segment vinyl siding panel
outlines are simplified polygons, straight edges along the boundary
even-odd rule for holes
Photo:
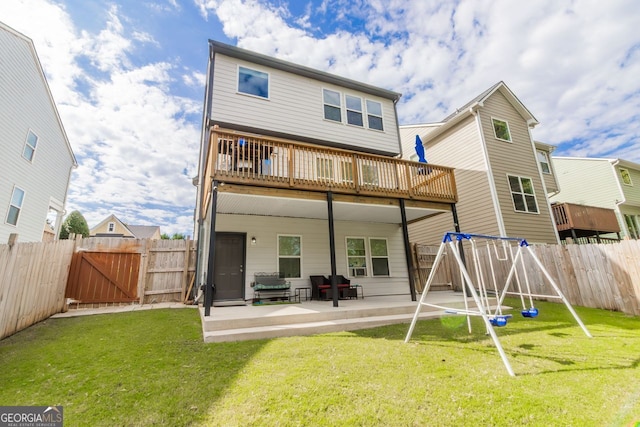
[[[59,124],[54,106],[51,102],[46,84],[41,75],[38,62],[28,41],[0,27],[0,50],[2,57],[0,64],[0,133],[2,140],[2,155],[0,161],[0,242],[5,242],[11,233],[19,233],[19,241],[41,241],[50,201],[52,197],[62,203],[66,200],[66,195],[70,170],[73,165],[73,159],[66,142],[63,130]],[[6,218],[12,191],[14,184],[26,191],[17,226],[6,224]],[[30,129],[39,137],[32,163],[22,157],[25,141]]]
[[[510,103],[501,92],[495,91],[485,102],[483,107],[479,109],[480,118],[491,169],[496,188],[497,196],[507,236],[527,238],[530,242],[557,243],[554,224],[543,188],[536,155],[534,150],[526,121]],[[507,175],[511,175],[530,178],[533,183],[539,213],[531,213],[515,212]],[[508,142],[496,138],[493,128],[492,118],[506,121],[509,126],[512,142]]]
[[[489,234],[498,234],[498,229],[483,152],[475,118],[470,116],[459,124],[431,141],[426,142],[426,157],[429,162],[455,168],[455,176],[459,199],[456,205],[460,227],[463,232]],[[443,214],[411,224],[409,228],[411,241],[426,244],[439,244],[445,232],[454,230],[452,214]]]
[[[622,200],[616,176],[609,161],[603,159],[555,158],[553,159],[560,188],[560,192],[551,198],[551,202],[565,202],[612,209],[616,209],[616,200]]]
[[[239,232],[247,233],[247,256],[245,270],[245,298],[252,298],[253,291],[250,285],[256,272],[277,271],[278,267],[277,252],[277,235],[302,235],[302,279],[291,279],[292,287],[310,287],[309,275],[329,275],[331,270],[328,230],[328,223],[322,220],[241,215],[217,214],[216,231]],[[365,296],[403,294],[409,295],[409,282],[401,228],[394,224],[362,223],[335,221],[335,233],[337,273],[347,276],[346,237],[386,238],[389,254],[390,277],[369,277],[352,278],[350,282],[363,286]],[[257,243],[254,247],[250,243],[251,237],[256,237]]]
[[[630,168],[626,167],[622,167],[622,169],[626,169],[629,173],[631,178],[632,185],[627,185],[623,183],[620,173],[621,166],[615,166],[615,172],[619,179],[626,203],[627,204],[640,207],[640,170]]]
[[[325,141],[330,145],[354,149],[365,148],[399,155],[400,151],[394,104],[391,100],[352,91],[339,86],[331,85],[308,78],[229,57],[218,53],[215,57],[213,84],[212,118],[214,122],[229,123]],[[366,98],[381,103],[383,112],[383,132],[366,128],[366,114],[363,112],[365,128],[346,125],[344,98],[344,93],[361,97],[363,101],[363,110]],[[239,65],[268,73],[270,79],[269,86],[270,100],[237,93],[237,71]],[[323,88],[340,92],[343,96],[342,101],[343,124],[324,119],[323,104]]]

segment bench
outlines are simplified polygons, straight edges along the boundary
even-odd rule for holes
[[[285,280],[281,273],[276,272],[272,273],[255,273],[255,280],[252,284],[254,291],[254,303],[263,300],[261,299],[280,300],[278,299],[290,301],[290,282]]]

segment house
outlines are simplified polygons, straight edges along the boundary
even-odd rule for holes
[[[558,243],[558,237],[547,196],[559,190],[550,156],[553,146],[533,141],[530,130],[539,123],[503,81],[499,82],[475,98],[439,123],[400,126],[404,159],[417,159],[415,147],[417,136],[423,145],[426,159],[430,163],[445,164],[454,168],[459,201],[456,205],[459,227],[463,232],[524,238],[533,243]],[[451,216],[442,215],[410,223],[409,228],[411,241],[427,244],[439,244],[444,232],[456,230]]]
[[[149,239],[161,239],[160,226],[128,225],[119,220],[114,214],[111,214],[90,230],[90,237],[109,237],[126,238]]]
[[[77,164],[44,74],[33,43],[31,39],[0,22],[0,143],[2,154],[0,158],[0,236],[0,242],[6,242],[10,234],[17,234],[20,242],[35,242],[57,238],[64,213],[71,173]]]
[[[438,214],[451,216],[457,197],[452,168],[432,164],[429,175],[422,173],[420,163],[399,159],[401,151],[396,110],[398,93],[210,40],[210,50],[204,108],[196,207],[198,245],[197,284],[205,285],[205,315],[212,305],[243,304],[255,296],[251,286],[257,273],[278,273],[291,283],[291,290],[311,287],[310,275],[332,277],[333,305],[338,306],[337,275],[343,275],[353,284],[360,285],[367,296],[396,294],[416,298],[412,287],[407,224],[411,221]]]
[[[571,203],[609,209],[614,211],[618,221],[621,238],[640,239],[640,164],[616,158],[594,158],[554,157],[553,160],[561,190],[558,194],[551,197],[552,202],[565,203]]]

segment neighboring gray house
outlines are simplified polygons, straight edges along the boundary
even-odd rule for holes
[[[64,213],[71,172],[77,165],[76,161],[50,91],[43,71],[31,39],[0,22],[0,144],[2,151],[0,159],[0,243],[5,243],[11,233],[17,233],[19,242],[42,241],[44,235],[57,238]]]
[[[439,123],[400,126],[404,158],[417,160],[415,148],[417,134],[421,138],[428,163],[444,164],[454,168],[459,201],[456,205],[461,232],[526,238],[533,243],[558,243],[558,238],[547,195],[559,190],[550,156],[553,146],[533,141],[530,130],[539,123],[532,114],[503,82],[499,82],[475,98]],[[455,231],[452,216],[442,215],[411,223],[409,227],[411,241],[428,244],[438,244],[446,231]]]
[[[431,175],[421,174],[419,163],[398,159],[401,149],[395,107],[401,94],[210,40],[210,49],[200,155],[196,212],[198,244],[198,284],[205,284],[208,291],[215,285],[213,304],[243,304],[254,296],[251,286],[256,272],[280,272],[291,284],[291,294],[297,288],[312,287],[310,275],[341,276],[362,287],[365,295],[415,295],[410,280],[410,262],[407,226],[409,221],[436,214],[451,215],[456,196],[452,169],[433,164]],[[212,302],[206,301],[205,312]]]
[[[157,240],[161,238],[160,226],[132,225],[126,224],[119,220],[114,214],[111,214],[95,226],[90,229],[90,237],[105,237],[126,238],[149,239]]]
[[[553,157],[561,192],[551,197],[552,201],[578,204],[610,209],[614,210],[618,219],[621,238],[640,239],[640,164],[616,158],[591,158]]]

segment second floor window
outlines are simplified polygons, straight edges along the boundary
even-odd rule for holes
[[[548,155],[545,151],[542,151],[538,150],[537,152],[537,156],[540,167],[542,172],[546,174],[551,174],[551,172]]]
[[[114,222],[110,222],[109,224],[108,222],[108,231],[109,233],[113,233],[115,230],[115,224]]]
[[[325,119],[340,122],[342,121],[341,112],[341,94],[338,92],[326,89],[323,89],[324,116]]]
[[[25,144],[23,152],[23,157],[28,160],[32,161],[34,157],[38,140],[38,137],[30,130],[29,130]]]
[[[629,170],[621,168],[620,169],[620,173],[623,184],[631,186],[633,185],[632,183],[631,176]]]
[[[21,189],[14,186],[9,207],[7,214],[6,223],[13,225],[17,225],[18,219],[22,208],[25,192]]]
[[[508,175],[508,179],[513,202],[514,208],[517,212],[523,212],[538,213],[538,208],[532,181],[530,178]]]
[[[368,128],[383,131],[382,106],[380,103],[374,101],[368,100],[366,102],[368,124]]]
[[[509,129],[508,123],[505,121],[497,119],[492,119],[493,126],[495,137],[498,139],[510,142],[512,141]]]
[[[349,95],[345,95],[346,106],[347,116],[347,124],[363,127],[362,101],[359,97]]]
[[[238,92],[241,93],[255,96],[267,99],[269,98],[269,76],[267,73],[255,70],[240,66],[238,69]]]

